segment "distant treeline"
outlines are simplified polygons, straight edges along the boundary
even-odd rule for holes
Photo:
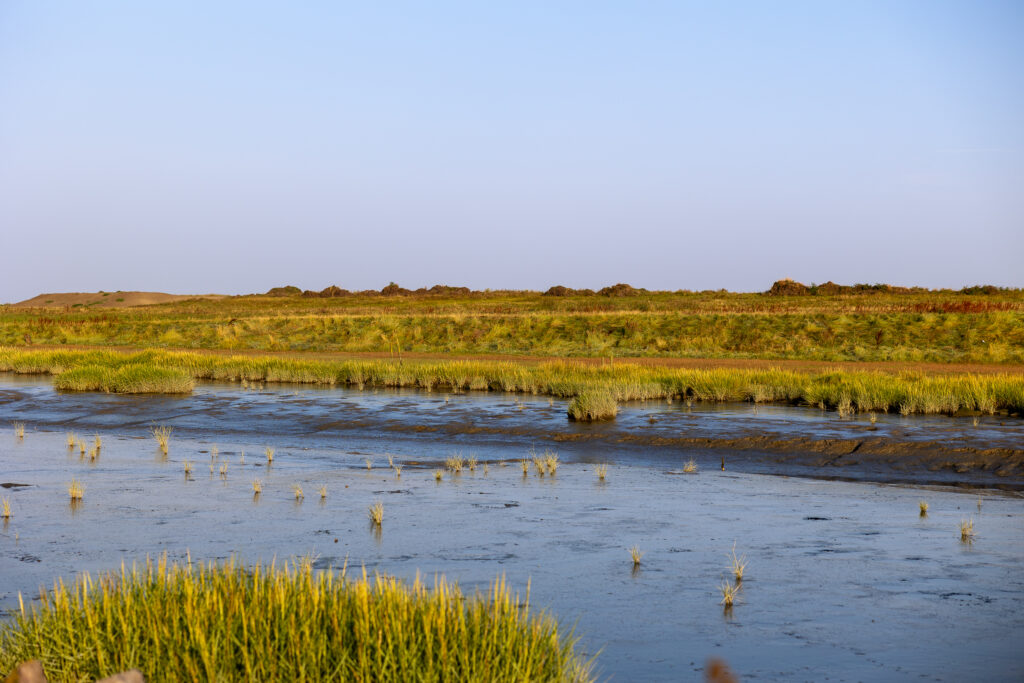
[[[921,287],[904,287],[880,283],[870,284],[839,285],[831,281],[820,284],[807,285],[790,279],[783,279],[775,282],[765,294],[775,296],[829,296],[859,294],[900,294],[957,293],[967,295],[992,295],[1002,293],[1020,293],[1020,289],[981,285],[968,286],[958,290],[944,289],[935,290]],[[361,290],[353,291],[332,285],[319,291],[301,289],[295,286],[275,287],[266,292],[266,296],[320,298],[396,296],[480,296],[502,294],[537,295],[535,290],[473,290],[467,287],[458,287],[438,284],[428,288],[408,289],[392,282],[379,290]],[[586,288],[576,289],[559,285],[548,288],[541,295],[555,297],[581,296],[632,297],[653,294],[668,294],[674,292],[637,288],[622,282],[596,290]],[[675,294],[693,294],[692,290],[676,290]],[[724,294],[727,290],[716,290]]]

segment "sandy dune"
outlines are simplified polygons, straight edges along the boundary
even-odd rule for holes
[[[75,293],[47,293],[13,304],[17,307],[32,307],[61,308],[79,305],[91,308],[114,308],[140,306],[172,302],[189,299],[222,299],[225,295],[208,294],[204,295],[178,295],[159,292],[119,291],[117,292]]]

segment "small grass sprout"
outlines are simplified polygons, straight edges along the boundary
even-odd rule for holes
[[[79,440],[78,443],[80,454],[80,455],[84,456],[86,452],[86,444],[84,440]]]
[[[327,485],[323,485],[319,487],[318,492],[320,496],[321,500],[326,499],[327,495]]]
[[[297,483],[293,485],[293,492],[296,500],[300,501],[304,499],[304,493],[302,488],[300,484]]]
[[[73,432],[68,432],[67,434],[66,441],[68,449],[74,449],[78,439],[77,435]]]
[[[213,445],[210,449],[211,460],[216,460],[219,454],[219,448],[217,445]]]
[[[520,461],[522,472],[524,477],[528,475],[529,471],[529,462],[527,459],[523,459]]]
[[[919,500],[919,516],[924,517],[928,515],[929,504],[923,500]]]
[[[683,472],[687,474],[692,474],[697,473],[698,469],[697,463],[692,459],[691,459],[685,463],[683,468]]]
[[[644,553],[637,546],[633,545],[629,550],[629,551],[634,567],[638,566],[641,562],[641,557],[642,559]]]
[[[228,468],[228,464],[227,462],[223,462],[220,466],[219,471],[221,477],[225,477],[227,476]]]
[[[737,556],[736,551],[735,541],[731,553],[730,565],[729,567],[733,574],[737,585],[743,581],[745,570],[748,563],[745,555],[741,556]]]
[[[256,496],[260,495],[263,489],[262,483],[260,479],[254,479],[252,483],[252,487],[255,495]]]
[[[9,500],[6,496],[2,502],[2,507],[0,507],[0,518],[6,520],[11,517],[11,509]]]
[[[98,452],[102,447],[102,441],[101,437],[98,433],[94,434],[93,443],[93,448]]]
[[[595,467],[595,471],[599,481],[604,482],[606,478],[608,470],[608,464],[600,464]]]
[[[166,456],[169,450],[169,440],[172,432],[172,428],[167,426],[160,426],[151,428],[151,433],[157,442],[160,450]]]
[[[443,470],[439,469],[435,469],[434,471],[434,475],[435,481],[439,483],[442,481],[443,477]]]
[[[79,501],[83,499],[84,495],[84,486],[79,482],[73,478],[68,488],[69,497],[73,501]]]
[[[384,507],[382,501],[377,501],[368,508],[368,515],[372,524],[378,527],[382,525],[384,511]]]
[[[740,584],[731,584],[727,582],[723,582],[720,586],[720,589],[722,596],[721,604],[726,608],[732,607],[738,595],[740,588]]]
[[[478,459],[475,455],[471,455],[466,462],[468,468],[471,472],[475,472],[478,465]]]
[[[394,467],[394,463],[393,456],[390,454],[386,454],[387,459],[389,468]]]
[[[393,466],[393,469],[397,478],[401,479],[401,470],[402,472],[403,465],[399,464]]]
[[[445,468],[456,474],[461,474],[466,465],[466,459],[460,454],[454,454],[446,458],[445,463]]]
[[[183,464],[184,470],[186,477],[192,473],[193,465],[191,461],[185,460]]]
[[[15,436],[19,439],[23,439],[25,434],[25,422],[12,422],[15,433]]]
[[[961,541],[967,543],[973,541],[975,535],[974,526],[974,519],[967,519],[965,520],[961,520],[960,527]]]
[[[269,447],[265,447],[265,454],[268,465],[273,462],[275,453],[276,452],[274,448],[267,446]]]

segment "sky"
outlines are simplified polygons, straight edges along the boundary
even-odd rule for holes
[[[248,293],[288,284],[305,288],[457,285],[484,288],[599,287],[619,281],[653,289],[764,291],[777,279],[954,287],[980,283],[1024,287],[1024,3],[991,1],[627,2],[528,0],[513,2],[179,2],[2,0],[0,9],[0,301],[16,302],[42,292],[140,290],[180,293]]]

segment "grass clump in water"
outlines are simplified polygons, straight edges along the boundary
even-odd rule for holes
[[[418,579],[409,585],[387,576],[349,578],[346,573],[314,572],[308,560],[287,566],[226,564],[169,564],[165,559],[93,579],[86,574],[69,587],[60,581],[43,594],[40,604],[21,611],[0,630],[0,670],[9,671],[20,661],[41,659],[51,680],[94,680],[131,668],[141,669],[147,681],[215,680],[220,681],[351,680],[590,681],[589,665],[574,650],[575,641],[547,614],[530,614],[528,597],[523,604],[499,578],[486,594],[464,595],[457,585],[438,578],[431,590]]]
[[[71,501],[81,501],[84,496],[84,486],[75,479],[73,479],[69,486],[68,491]]]
[[[368,515],[372,524],[378,527],[382,525],[384,511],[384,507],[382,501],[378,501],[371,505],[368,511]]]
[[[604,482],[606,478],[608,470],[608,464],[601,464],[596,466],[595,471],[599,481]]]
[[[602,390],[586,390],[573,398],[568,407],[567,413],[570,420],[589,422],[615,419],[617,412],[617,401],[610,391]]]
[[[929,505],[926,501],[920,499],[919,504],[919,516],[926,517],[928,513]]]
[[[194,386],[194,379],[185,369],[161,367],[153,364],[134,363],[116,367],[89,365],[72,369],[58,375],[53,382],[56,389],[64,391],[96,391],[132,394],[149,393],[190,394]]]
[[[165,426],[160,426],[151,428],[151,433],[157,442],[160,450],[164,456],[168,456],[169,446],[169,439],[173,428]]]
[[[15,432],[15,436],[19,439],[24,439],[25,429],[25,422],[13,422],[13,427]]]
[[[636,546],[632,546],[629,550],[633,565],[635,567],[639,566],[641,560],[644,553]]]
[[[11,509],[9,499],[5,497],[2,502],[2,509],[0,509],[0,518],[6,520],[11,517]]]
[[[698,469],[697,463],[692,459],[691,459],[685,463],[683,468],[683,472],[687,474],[692,474],[697,473]]]
[[[974,525],[974,519],[969,519],[967,520],[961,520],[960,524],[961,542],[968,543],[972,542],[975,536]]]

